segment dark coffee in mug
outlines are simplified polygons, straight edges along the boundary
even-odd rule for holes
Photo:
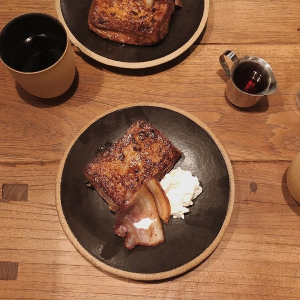
[[[43,14],[33,13],[17,17],[2,30],[0,42],[1,44],[1,59],[12,69],[23,72],[35,72],[43,70],[55,64],[62,57],[67,45],[67,37],[65,31],[55,18],[47,17],[46,19]]]
[[[47,68],[57,62],[62,55],[64,51],[65,47],[64,41],[52,35],[47,33],[36,35],[32,35],[25,39],[23,44],[21,44],[18,50],[20,59],[18,60],[18,64],[15,65],[15,69],[19,70],[23,72],[36,72]]]

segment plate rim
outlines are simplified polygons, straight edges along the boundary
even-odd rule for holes
[[[173,106],[157,103],[140,102],[138,103],[123,105],[118,106],[112,109],[107,110],[90,121],[84,126],[79,131],[74,137],[68,146],[63,155],[60,162],[56,179],[56,197],[55,201],[60,223],[67,237],[76,249],[84,258],[95,266],[106,272],[120,277],[140,281],[153,281],[166,279],[180,275],[188,271],[197,266],[208,258],[215,250],[221,241],[229,224],[233,210],[234,204],[235,186],[233,170],[229,157],[224,147],[207,125],[191,114],[183,110]],[[82,133],[89,127],[100,119],[109,114],[119,110],[136,107],[143,107],[141,106],[155,107],[168,109],[177,112],[195,122],[199,126],[206,131],[216,144],[221,153],[226,165],[229,177],[229,200],[226,215],[218,234],[210,245],[198,256],[182,266],[167,271],[155,273],[140,273],[121,270],[108,265],[100,261],[89,253],[79,242],[71,230],[64,215],[61,200],[61,180],[66,160],[71,149]]]
[[[160,58],[148,61],[142,62],[124,62],[106,58],[106,57],[96,54],[81,43],[77,39],[72,33],[67,25],[63,16],[60,3],[61,3],[61,0],[55,0],[55,6],[57,15],[59,20],[63,25],[71,42],[82,52],[93,59],[97,61],[106,65],[127,69],[140,69],[152,67],[160,65],[170,61],[174,59],[186,51],[190,47],[191,47],[200,35],[204,29],[207,22],[209,10],[209,0],[204,0],[204,6],[203,15],[200,23],[197,29],[190,39],[182,46],[173,52],[167,55]]]

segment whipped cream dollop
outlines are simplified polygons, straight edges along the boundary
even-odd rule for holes
[[[160,183],[168,198],[171,206],[171,215],[175,218],[180,218],[184,219],[184,214],[189,212],[189,206],[193,205],[193,200],[202,192],[202,188],[197,177],[192,175],[190,171],[183,170],[179,167],[174,169],[164,176]]]

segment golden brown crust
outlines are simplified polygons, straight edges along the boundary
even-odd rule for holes
[[[121,206],[146,179],[153,177],[160,181],[166,173],[171,170],[182,154],[163,133],[146,121],[138,120],[129,128],[123,137],[106,150],[98,155],[93,161],[88,164],[84,170],[86,177],[99,193],[107,202],[111,210],[117,212]]]
[[[174,0],[155,0],[152,6],[147,10],[143,0],[93,0],[90,9],[88,19],[88,24],[90,29],[100,36],[106,39],[116,42],[137,45],[152,45],[158,43],[168,34],[170,18],[175,8]]]

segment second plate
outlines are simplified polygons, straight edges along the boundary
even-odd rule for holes
[[[134,46],[115,43],[104,39],[89,30],[88,23],[88,16],[89,10],[92,0],[83,1],[81,0],[56,0],[56,8],[59,20],[61,21],[66,29],[71,42],[79,48],[85,54],[102,63],[113,66],[132,69],[145,68],[155,66],[169,61],[177,57],[190,47],[197,39],[204,29],[208,16],[209,0],[182,0],[183,7],[176,9],[171,19],[169,31],[165,39],[159,44],[152,46]]]

